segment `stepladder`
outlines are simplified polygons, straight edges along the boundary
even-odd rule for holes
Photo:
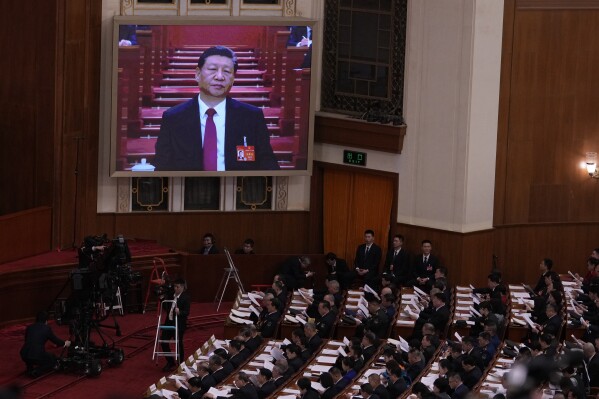
[[[179,363],[179,332],[178,319],[174,311],[176,300],[165,300],[160,303],[159,309],[154,349],[152,359],[156,361],[158,357],[171,357],[173,362]]]

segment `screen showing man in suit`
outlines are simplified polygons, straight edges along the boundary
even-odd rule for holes
[[[264,115],[260,108],[235,100],[228,95],[233,86],[238,65],[237,57],[231,48],[223,46],[214,46],[205,50],[199,58],[195,75],[199,88],[199,93],[190,100],[171,108],[164,112],[156,147],[155,166],[157,170],[188,170],[217,171],[240,170],[278,170],[279,166],[270,143],[270,139]]]

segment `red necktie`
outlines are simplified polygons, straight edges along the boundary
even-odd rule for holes
[[[217,171],[217,133],[216,128],[213,117],[216,112],[214,108],[209,108],[206,112],[207,116],[208,115],[205,126],[203,149],[203,163],[205,171]]]

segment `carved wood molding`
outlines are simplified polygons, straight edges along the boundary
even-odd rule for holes
[[[275,210],[279,211],[280,210],[287,210],[288,204],[288,194],[289,176],[276,177],[276,193],[275,206]]]
[[[368,149],[385,152],[400,154],[403,148],[403,141],[406,134],[407,125],[396,126],[365,122],[361,120],[338,118],[323,116],[316,116],[315,121],[315,141],[317,142],[349,146],[364,149]]]

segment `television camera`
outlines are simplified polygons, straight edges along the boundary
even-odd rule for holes
[[[115,329],[117,337],[121,335],[120,327],[114,316],[113,308],[117,303],[117,292],[120,292],[121,298],[126,297],[130,285],[141,280],[141,273],[133,271],[130,264],[131,256],[127,243],[122,235],[110,240],[105,236],[86,236],[79,250],[79,267],[71,271],[69,278],[57,297],[61,295],[67,285],[71,284],[71,293],[68,299],[57,308],[56,319],[59,324],[69,323],[73,344],[69,347],[67,355],[59,360],[59,369],[83,369],[86,375],[98,375],[102,370],[101,359],[108,359],[108,365],[119,365],[124,359],[124,352],[116,347],[113,338],[109,344],[106,335],[102,332],[101,327]],[[92,331],[101,342],[97,344],[91,340]],[[113,325],[100,324],[108,318],[112,317]]]

